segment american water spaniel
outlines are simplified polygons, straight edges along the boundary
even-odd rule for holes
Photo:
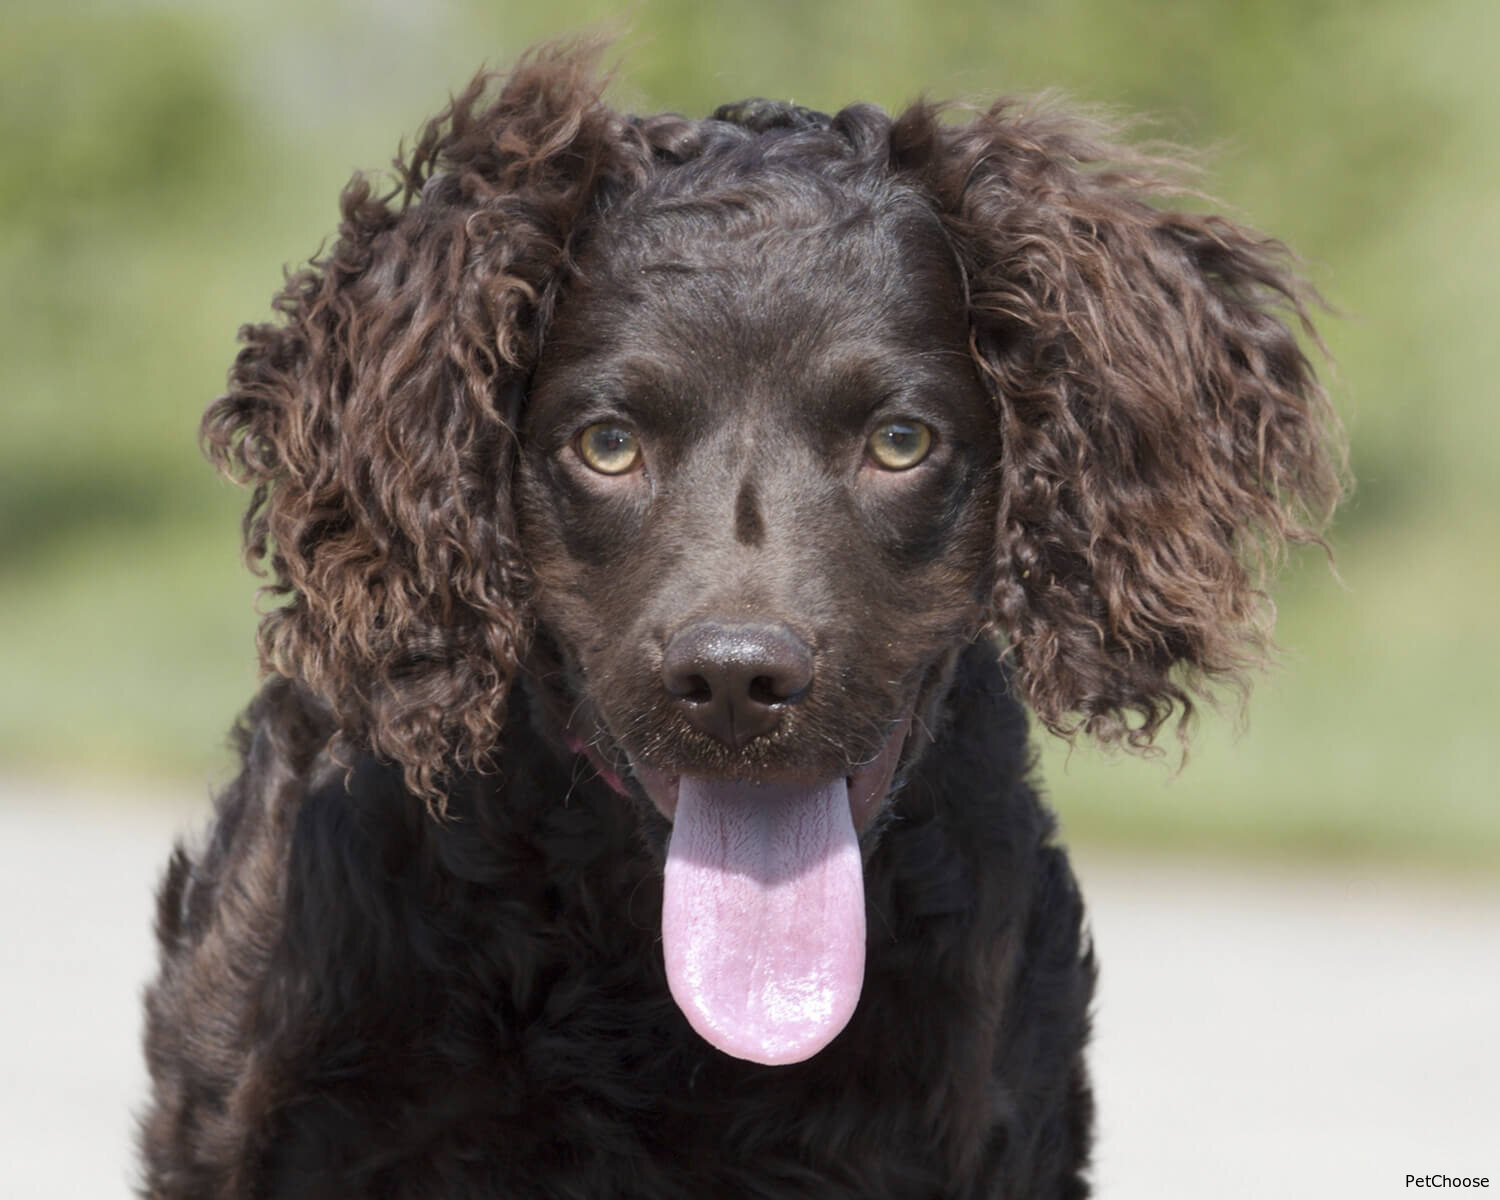
[[[1010,102],[957,114],[923,102],[894,117],[866,104],[829,114],[755,99],[704,118],[624,115],[605,104],[591,53],[553,47],[473,84],[418,136],[387,189],[359,176],[343,192],[337,241],[285,284],[272,322],[252,325],[202,435],[217,465],[254,489],[244,527],[249,561],[270,578],[258,645],[268,678],[236,729],[242,764],[201,843],[176,849],[159,896],[160,971],[146,1000],[152,1102],[143,1120],[144,1194],[156,1198],[1044,1198],[1085,1196],[1092,1107],[1084,1057],[1094,965],[1077,888],[1033,779],[1027,710],[1047,729],[1143,749],[1214,684],[1237,684],[1268,648],[1263,579],[1286,543],[1315,540],[1341,488],[1336,425],[1300,341],[1308,295],[1280,245],[1226,220],[1166,206],[1157,161],[1064,114]]]

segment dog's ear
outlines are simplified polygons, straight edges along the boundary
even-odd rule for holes
[[[1002,102],[963,126],[939,124],[931,108],[912,109],[892,129],[893,164],[930,193],[962,261],[970,296],[972,351],[993,386],[1003,443],[993,620],[1010,640],[1025,697],[1048,727],[1146,747],[1178,703],[1190,714],[1190,694],[1223,680],[1236,684],[1267,653],[1269,616],[1262,578],[1289,542],[1314,541],[1342,492],[1338,425],[1293,328],[1312,338],[1303,288],[1281,246],[1221,218],[1168,211],[1157,204],[1159,163],[1103,143],[1084,124],[1057,116],[1021,114]]]
[[[260,624],[262,666],[303,681],[333,706],[342,738],[400,764],[413,791],[439,800],[445,763],[482,767],[503,723],[507,690],[527,640],[526,568],[519,555],[509,493],[517,450],[509,409],[527,377],[575,228],[603,188],[622,173],[627,124],[601,104],[590,51],[550,50],[532,56],[503,81],[482,75],[423,131],[385,195],[358,175],[342,194],[339,236],[331,251],[291,278],[275,303],[282,321],[244,327],[227,394],[209,406],[201,433],[206,451],[227,473],[255,489],[245,520],[246,558],[273,579],[266,589],[277,599]]]

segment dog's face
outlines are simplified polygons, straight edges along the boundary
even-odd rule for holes
[[[667,863],[666,945],[669,969],[689,975],[705,963],[673,963],[674,954],[721,963],[723,945],[753,935],[722,908],[739,906],[736,877],[754,892],[758,928],[778,922],[763,893],[780,879],[787,924],[803,930],[837,922],[816,947],[786,946],[804,935],[779,931],[780,971],[835,975],[858,964],[803,962],[863,949],[857,837],[872,830],[900,773],[920,747],[918,713],[981,620],[994,533],[996,418],[968,351],[962,277],[936,220],[911,201],[880,212],[856,198],[821,198],[813,214],[791,189],[750,213],[709,201],[691,216],[640,204],[592,238],[547,337],[523,418],[522,546],[535,574],[538,623],[558,649],[562,670],[553,685],[573,743],[675,823]],[[756,1027],[709,1034],[735,1053],[776,1061],[810,1052],[798,1030],[712,1011],[703,1021]],[[675,944],[673,920],[693,928]]]
[[[880,755],[947,653],[979,624],[993,536],[996,421],[968,351],[961,278],[935,222],[868,214],[842,229],[830,222],[743,229],[727,217],[708,229],[683,222],[601,231],[561,305],[535,376],[522,431],[522,541],[535,576],[539,624],[557,641],[572,675],[572,729],[612,766],[635,769],[664,816],[676,812],[670,780],[685,773],[756,782],[815,782],[853,774]],[[884,797],[854,796],[856,826],[869,826]]]

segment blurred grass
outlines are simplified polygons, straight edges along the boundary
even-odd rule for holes
[[[263,318],[284,266],[304,261],[333,229],[336,193],[355,168],[377,168],[484,61],[501,66],[537,38],[590,27],[618,31],[616,99],[623,107],[704,112],[724,100],[765,93],[829,109],[859,98],[895,107],[922,93],[968,99],[1048,88],[1158,118],[1150,133],[1213,148],[1208,187],[1296,246],[1341,316],[1323,324],[1338,363],[1334,393],[1352,431],[1359,489],[1335,528],[1342,588],[1314,556],[1299,557],[1279,594],[1284,665],[1256,691],[1246,735],[1206,713],[1186,769],[1049,746],[1048,784],[1074,838],[1500,863],[1499,635],[1491,612],[1500,582],[1500,441],[1495,399],[1500,347],[1491,330],[1500,242],[1500,100],[1489,59],[1500,35],[1500,7],[1481,0],[1195,4],[1180,0],[936,3],[884,0],[739,5],[652,0],[629,7],[575,0],[551,4],[271,0],[243,7],[144,1],[58,6],[25,0],[8,8],[0,55],[0,655],[0,771],[208,780],[227,770],[223,734],[254,683],[252,580],[237,564],[238,493],[213,479],[193,444],[199,412],[221,387],[239,323]]]

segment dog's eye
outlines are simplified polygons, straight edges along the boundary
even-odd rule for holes
[[[894,421],[881,426],[870,435],[867,444],[869,454],[876,464],[888,470],[905,470],[915,466],[927,456],[932,444],[932,433],[928,427],[917,421]]]
[[[631,470],[640,460],[640,448],[635,434],[629,430],[610,423],[600,423],[585,428],[576,439],[576,450],[585,463],[596,472],[607,475],[619,475]]]

